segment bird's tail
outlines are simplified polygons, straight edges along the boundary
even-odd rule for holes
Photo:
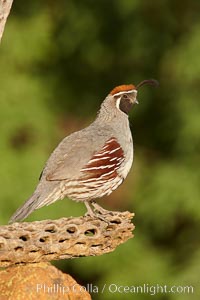
[[[41,196],[37,193],[34,193],[22,206],[18,208],[16,212],[13,214],[9,221],[9,224],[14,222],[19,221],[24,219],[36,209],[38,208],[38,198]]]
[[[62,199],[63,197],[60,192],[60,188],[57,183],[55,181],[53,185],[52,182],[40,182],[37,187],[35,191],[29,199],[20,207],[17,210],[12,216],[10,219],[9,223],[11,223],[25,219],[28,215],[30,215],[33,211],[46,205],[48,205],[54,202],[59,199]]]

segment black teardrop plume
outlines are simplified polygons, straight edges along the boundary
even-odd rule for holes
[[[159,82],[157,80],[153,79],[148,79],[150,80],[144,80],[137,85],[136,88],[137,89],[146,84],[151,85],[157,87],[159,86]]]

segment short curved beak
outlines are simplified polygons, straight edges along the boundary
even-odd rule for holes
[[[136,89],[133,91],[132,92],[130,95],[130,99],[129,97],[131,103],[134,104],[139,104],[138,100],[137,99],[137,90]]]

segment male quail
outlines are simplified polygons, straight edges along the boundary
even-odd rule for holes
[[[88,214],[93,216],[95,210],[102,214],[105,210],[95,203],[94,199],[99,198],[105,195],[108,195],[120,185],[126,177],[131,167],[133,159],[133,145],[131,132],[129,126],[128,114],[134,103],[138,103],[136,98],[138,88],[144,84],[158,85],[155,80],[145,80],[136,86],[131,84],[118,86],[113,89],[104,100],[94,122],[87,127],[64,138],[48,159],[41,175],[40,180],[33,194],[14,214],[10,219],[10,223],[18,220],[22,220],[36,209],[52,203],[67,196],[73,200],[85,202]],[[91,204],[94,210],[93,211],[90,205]]]

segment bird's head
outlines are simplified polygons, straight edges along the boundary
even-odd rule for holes
[[[113,100],[114,100],[114,104],[117,109],[128,115],[129,112],[132,107],[134,103],[138,104],[137,95],[138,89],[142,86],[146,84],[154,86],[158,86],[158,82],[157,81],[153,79],[148,79],[150,80],[145,80],[141,82],[137,85],[136,86],[132,84],[125,85],[121,85],[116,87],[109,93],[108,97]]]

